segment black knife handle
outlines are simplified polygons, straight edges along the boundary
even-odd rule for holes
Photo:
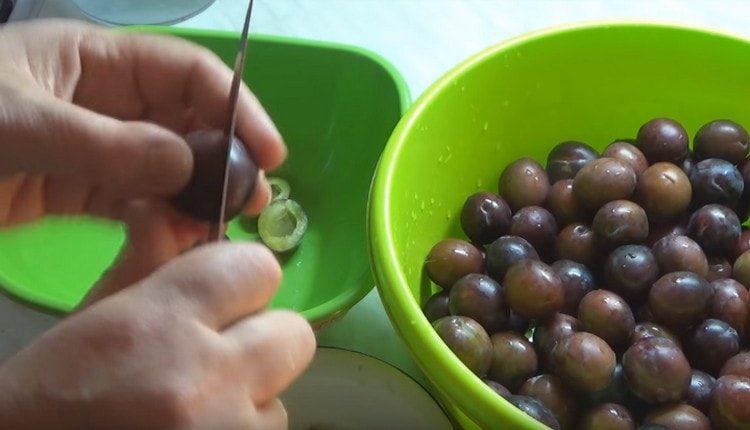
[[[8,21],[14,6],[14,0],[0,0],[0,23],[4,23]]]

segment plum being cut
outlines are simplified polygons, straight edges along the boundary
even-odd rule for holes
[[[175,198],[173,203],[180,210],[186,214],[198,220],[213,221],[218,218],[220,209],[224,173],[222,169],[225,155],[223,142],[224,134],[221,130],[203,130],[189,133],[185,139],[192,152],[194,161],[193,173],[188,184]],[[240,214],[252,196],[255,189],[258,176],[258,169],[244,145],[237,137],[232,137],[229,161],[226,208],[224,221],[228,221]]]

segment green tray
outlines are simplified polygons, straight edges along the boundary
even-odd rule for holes
[[[274,119],[289,146],[289,161],[276,173],[290,182],[294,198],[302,204],[310,219],[309,230],[299,249],[283,259],[284,281],[272,307],[297,310],[313,322],[322,322],[344,312],[362,298],[374,285],[369,268],[366,240],[366,209],[371,178],[384,144],[409,103],[408,91],[400,75],[380,57],[361,49],[333,44],[267,36],[252,36],[250,41],[246,79]],[[0,233],[0,284],[14,296],[41,307],[64,312],[72,310],[115,258],[124,241],[122,225],[87,219],[46,219],[38,223]],[[238,34],[234,33],[161,27],[148,27],[135,30],[172,34],[203,45],[217,54],[230,65],[236,50]],[[257,240],[252,223],[236,221],[230,224],[228,234],[232,240]]]

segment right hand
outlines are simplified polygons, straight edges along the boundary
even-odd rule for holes
[[[264,248],[248,244],[216,244],[197,248],[173,260],[139,283],[101,300],[64,321],[0,367],[0,427],[34,429],[281,429],[287,426],[286,414],[277,397],[308,365],[314,353],[315,339],[309,323],[292,312],[263,310],[279,284],[281,273],[274,256]]]

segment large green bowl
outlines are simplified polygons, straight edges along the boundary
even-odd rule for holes
[[[293,197],[302,204],[309,216],[309,230],[298,250],[283,258],[284,280],[272,306],[299,311],[314,323],[321,323],[340,314],[360,300],[374,285],[368,262],[366,228],[367,197],[376,163],[387,139],[408,104],[408,93],[400,75],[380,57],[361,49],[334,44],[268,36],[252,36],[250,43],[245,77],[275,121],[289,146],[289,159],[277,174],[291,182]],[[74,308],[117,254],[124,240],[122,226],[88,219],[49,219],[23,228],[0,232],[0,284],[12,294],[37,305],[64,312]],[[233,64],[239,35],[235,33],[155,27],[128,30],[166,33],[198,43],[217,53],[228,64]],[[228,234],[232,240],[257,240],[253,223],[238,220],[230,224]]]
[[[601,149],[616,138],[634,137],[640,125],[653,117],[666,116],[680,120],[691,134],[704,122],[718,118],[730,118],[750,126],[750,43],[742,39],[707,31],[664,25],[632,23],[582,25],[538,32],[494,46],[467,60],[441,78],[416,103],[397,126],[381,158],[371,195],[369,229],[372,262],[381,296],[392,321],[418,363],[433,384],[439,397],[464,428],[507,429],[532,429],[540,426],[495,394],[458,361],[433,330],[419,308],[433,290],[421,267],[430,248],[439,240],[451,236],[462,237],[457,215],[467,196],[479,190],[497,191],[499,172],[512,160],[528,155],[543,163],[552,146],[564,140],[581,140]]]

